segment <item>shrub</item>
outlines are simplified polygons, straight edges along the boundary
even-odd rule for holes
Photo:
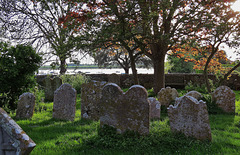
[[[83,83],[87,83],[89,80],[90,79],[86,76],[82,74],[71,75],[65,74],[66,75],[61,75],[60,79],[61,78],[63,82],[63,83],[67,83],[71,85],[77,92],[78,94],[81,93],[81,86]]]
[[[15,47],[10,47],[7,43],[1,42],[0,43],[0,86],[1,84],[0,91],[0,96],[5,99],[4,100],[4,106],[11,109],[12,110],[16,108],[16,101],[19,96],[24,92],[28,91],[30,87],[31,88],[36,84],[36,80],[34,76],[35,71],[40,67],[41,59],[41,58],[31,46],[19,45]]]

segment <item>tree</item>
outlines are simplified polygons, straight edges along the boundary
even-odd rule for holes
[[[240,13],[238,12],[234,12],[231,8],[231,4],[230,6],[229,2],[233,2],[235,1],[228,0],[227,2],[223,1],[217,2],[219,1],[212,1],[207,5],[203,6],[208,10],[203,14],[202,20],[201,22],[197,21],[193,21],[193,22],[189,24],[192,24],[196,26],[192,29],[197,29],[200,31],[194,31],[192,32],[192,36],[194,36],[194,40],[195,40],[200,44],[205,46],[209,54],[206,58],[204,63],[203,59],[202,61],[200,62],[205,64],[204,68],[203,73],[208,91],[210,94],[211,90],[210,85],[208,79],[208,69],[211,64],[212,61],[216,55],[216,53],[219,53],[219,47],[224,43],[231,47],[235,47],[240,45],[240,35],[239,37],[240,29],[240,24],[239,26],[240,20]],[[230,73],[225,74],[229,74],[230,76]]]
[[[75,4],[71,2],[67,3],[63,0],[32,0],[34,1],[26,0],[0,0],[0,25],[2,28],[2,32],[4,32],[6,37],[10,39],[10,40],[14,40],[20,43],[29,43],[35,46],[39,50],[48,50],[45,48],[51,48],[50,53],[44,53],[50,57],[49,54],[57,56],[60,62],[60,74],[64,74],[66,71],[66,59],[70,58],[75,48],[74,38],[73,34],[74,30],[70,27],[65,27],[59,23],[59,18],[66,16],[70,16],[71,13],[70,10]]]
[[[154,67],[154,81],[155,85],[154,90],[156,94],[161,88],[165,86],[164,71],[164,61],[168,50],[177,43],[180,43],[189,37],[189,32],[195,31],[199,31],[199,29],[195,29],[188,24],[194,21],[201,21],[201,17],[209,10],[204,6],[211,4],[213,1],[203,1],[195,0],[191,1],[177,0],[149,1],[141,0],[132,1],[126,0],[127,1],[111,0],[104,0],[100,3],[94,2],[88,4],[89,10],[94,10],[94,8],[101,8],[101,10],[97,9],[99,13],[94,13],[96,16],[92,18],[91,28],[96,27],[100,27],[95,31],[90,31],[94,36],[95,41],[104,40],[106,41],[110,39],[120,41],[122,45],[126,44],[127,40],[133,40],[145,55],[149,57],[153,61]],[[229,1],[217,1],[214,3],[225,4],[229,4]]]
[[[34,74],[40,66],[41,62],[41,58],[31,46],[19,45],[15,47],[11,47],[6,43],[0,42],[0,86],[1,84],[0,91],[0,95],[6,96],[9,102],[8,103],[9,108],[14,109],[16,108],[15,100],[25,91],[29,88],[30,88],[34,85],[36,81],[35,82]]]
[[[94,58],[98,65],[101,66],[107,67],[108,66],[112,66],[115,64],[117,64],[124,69],[125,73],[125,74],[129,74],[129,70],[131,67],[131,63],[129,55],[127,51],[123,48],[118,46],[113,46],[115,47],[110,47],[107,49],[101,49],[95,53]],[[151,66],[151,61],[145,56],[138,54],[134,54],[134,58],[135,64],[140,64],[144,66],[145,67],[150,68]]]

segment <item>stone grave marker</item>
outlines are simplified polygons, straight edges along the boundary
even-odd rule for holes
[[[225,86],[222,86],[218,87],[212,94],[212,98],[214,102],[215,100],[215,102],[219,108],[220,108],[225,112],[231,113],[235,113],[235,94],[229,87]]]
[[[107,84],[106,82],[92,81],[91,82],[82,84],[81,95],[81,117],[86,119],[98,121],[100,116],[99,103],[102,96],[102,88]]]
[[[53,118],[59,119],[66,120],[74,121],[75,116],[76,104],[76,90],[69,84],[63,84],[55,91],[54,96],[53,113]]]
[[[176,89],[175,88],[167,87],[166,88],[162,88],[158,93],[157,98],[158,96],[158,100],[161,104],[162,105],[166,106],[167,107],[169,106],[171,102],[176,101],[174,100],[178,97],[178,93]]]
[[[123,92],[119,86],[113,83],[109,83],[103,87],[102,94],[101,103],[100,101],[101,112],[100,123],[101,127],[105,125],[108,125],[113,127],[116,128],[118,133],[122,133],[128,130],[132,131],[137,132],[140,134],[145,135],[149,133],[149,124],[150,120],[149,115],[149,102],[147,98],[148,94],[145,88],[139,85],[135,85],[131,87],[130,88],[126,93],[123,93]]]
[[[52,102],[54,98],[54,94],[55,90],[59,88],[62,84],[62,79],[58,77],[53,78],[53,79],[49,77],[46,77],[43,81],[44,85],[45,97],[45,101],[47,101]]]
[[[28,119],[32,117],[34,112],[35,102],[35,96],[31,93],[28,92],[23,94],[19,97],[17,108],[16,114],[16,118],[24,119]]]
[[[120,76],[118,74],[112,73],[114,74],[110,74],[108,77],[108,82],[110,83],[114,83],[118,85],[120,85]]]
[[[204,96],[200,95],[202,94],[196,91],[191,91],[187,93],[186,96],[191,96],[197,99],[198,100],[199,100]]]
[[[161,107],[161,106],[160,102],[155,99],[157,98],[151,97],[148,98],[150,105],[150,119],[160,119]]]
[[[36,145],[33,141],[22,129],[5,111],[1,108],[0,109],[0,155],[28,155],[33,150]]]
[[[176,106],[170,105],[168,109],[168,113],[171,131],[176,133],[178,132],[182,133],[186,136],[189,137],[193,137],[199,140],[207,140],[211,141],[212,139],[208,113],[206,103],[201,100],[199,101],[193,97],[189,96],[184,96],[177,100],[175,105]]]

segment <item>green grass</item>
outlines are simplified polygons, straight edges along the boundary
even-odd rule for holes
[[[37,145],[32,152],[32,155],[56,155],[103,154],[109,155],[114,154],[164,154],[239,154],[240,150],[240,99],[239,101],[240,92],[237,90],[236,95],[237,100],[236,105],[236,115],[224,114],[210,114],[210,122],[212,134],[212,142],[203,141],[199,141],[191,138],[187,138],[180,134],[174,134],[170,132],[169,121],[166,113],[162,113],[160,120],[151,121],[150,128],[150,134],[147,136],[142,136],[129,132],[122,135],[116,134],[114,129],[108,128],[103,131],[99,129],[99,122],[83,120],[80,116],[80,96],[78,96],[77,105],[76,117],[74,122],[67,121],[63,121],[52,119],[52,107],[53,103],[39,103],[37,112],[36,112],[31,120],[18,120],[16,121],[23,129],[34,141]]]

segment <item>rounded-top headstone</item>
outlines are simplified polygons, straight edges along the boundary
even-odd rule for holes
[[[220,108],[224,111],[230,113],[235,113],[235,94],[229,87],[225,86],[221,86],[217,88],[212,94],[212,98],[213,100],[218,106]]]
[[[157,98],[158,96],[158,100],[161,104],[162,105],[169,107],[167,106],[169,106],[171,102],[176,101],[174,100],[178,97],[178,93],[176,89],[175,88],[167,87],[166,88],[162,88],[158,93]]]

